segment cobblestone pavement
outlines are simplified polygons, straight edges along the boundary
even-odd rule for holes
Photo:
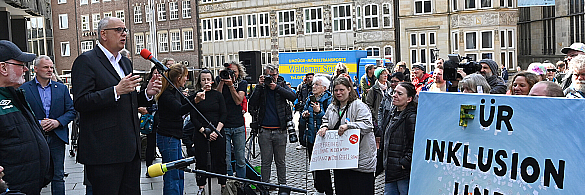
[[[308,164],[306,160],[306,149],[299,150],[295,149],[298,143],[287,144],[287,154],[286,158],[287,172],[287,184],[294,187],[308,190],[310,195],[316,192],[313,186],[312,174],[308,173]],[[66,154],[65,165],[65,172],[69,174],[65,179],[66,194],[71,195],[85,195],[85,187],[83,184],[83,165],[76,163],[74,158]],[[150,178],[145,177],[146,166],[144,160],[142,163],[142,170],[140,182],[142,194],[147,195],[158,195],[162,194],[163,182],[162,177]],[[195,177],[193,173],[185,173],[185,187],[184,194],[195,194],[198,188],[195,181]],[[375,188],[375,194],[383,194],[384,182],[383,174],[376,178]],[[220,189],[216,179],[213,178],[212,193],[206,193],[214,195],[220,194]],[[276,168],[274,162],[272,165],[271,182],[276,184]],[[254,166],[260,166],[260,156],[250,159],[250,163]],[[50,195],[50,185],[41,191],[41,195]],[[246,121],[251,121],[250,115],[246,114]],[[295,124],[298,120],[298,114],[295,114]],[[157,158],[154,163],[160,163],[161,159]],[[259,147],[256,143],[256,152],[259,153]],[[272,191],[271,194],[277,194],[278,191]],[[68,154],[70,145],[66,147]],[[294,192],[290,194],[303,194]]]

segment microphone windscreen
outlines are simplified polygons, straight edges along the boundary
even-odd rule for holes
[[[163,166],[161,163],[157,163],[150,166],[149,166],[147,171],[149,176],[152,177],[156,177],[164,175]]]
[[[151,57],[152,59],[152,54],[149,50],[145,49],[142,49],[140,53],[141,56],[145,59],[150,60]]]

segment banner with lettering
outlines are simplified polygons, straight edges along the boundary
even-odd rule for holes
[[[528,194],[532,195],[553,194],[581,194],[584,190],[582,186],[585,182],[585,99],[548,98],[544,97],[488,95],[473,94],[421,92],[419,102],[410,180],[409,194],[458,194],[505,195]]]
[[[328,130],[324,137],[317,135],[316,137],[310,161],[310,171],[333,169],[349,169],[358,167],[360,133],[359,129],[351,129],[346,131],[343,135],[339,136],[337,130]]]

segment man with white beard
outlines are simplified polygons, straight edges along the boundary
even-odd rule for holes
[[[569,68],[572,72],[572,85],[564,91],[567,98],[585,98],[585,55],[579,55],[575,57],[569,62]]]

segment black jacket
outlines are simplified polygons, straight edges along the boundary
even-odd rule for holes
[[[386,129],[384,136],[384,166],[386,175],[385,177],[386,183],[405,179],[409,178],[411,166],[416,118],[416,106],[409,106],[397,116],[397,111],[394,107],[391,117],[390,124]]]
[[[311,95],[312,91],[312,86],[308,84],[304,83],[300,83],[302,84],[298,85],[296,94],[298,101],[297,105],[295,105],[296,111],[297,111],[301,112],[305,106],[306,101],[310,93]]]
[[[284,84],[284,78],[280,76],[277,81],[277,86],[274,91],[275,91],[275,100],[277,107],[277,112],[281,128],[285,130],[287,122],[292,120],[292,112],[291,108],[287,102],[287,100],[292,102],[296,99],[295,94],[289,87]],[[252,94],[251,95],[249,102],[248,102],[251,114],[257,118],[258,124],[262,124],[265,112],[266,99],[265,90],[270,90],[267,86],[257,85]]]
[[[159,118],[158,122],[157,133],[164,136],[180,139],[183,137],[182,126],[183,128],[183,120],[182,116],[188,113],[192,108],[190,104],[183,98],[181,93],[173,88],[167,88],[160,96],[158,100],[158,110],[157,114]],[[191,95],[188,99],[193,99],[195,95]]]
[[[49,183],[52,176],[47,178],[47,174],[52,174],[50,171],[50,157],[49,148],[42,132],[42,128],[35,118],[31,109],[25,99],[24,90],[16,90],[12,87],[0,87],[0,127],[0,164],[4,169],[5,176],[1,178],[7,182],[11,190],[18,190],[26,194],[34,195],[39,194],[43,186]]]

